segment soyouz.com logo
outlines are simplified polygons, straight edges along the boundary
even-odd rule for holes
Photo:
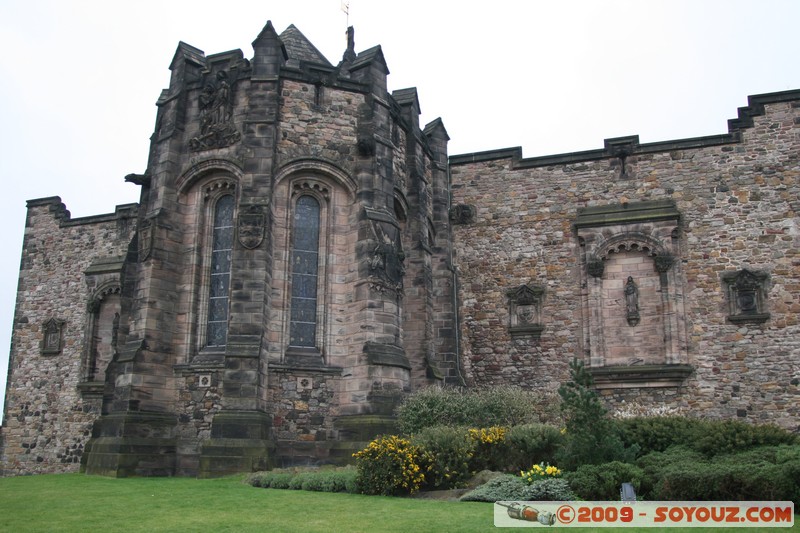
[[[787,528],[794,526],[794,503],[789,501],[745,502],[682,502],[666,501],[644,502],[601,502],[501,501],[494,504],[494,526],[499,527],[710,527],[778,527]]]

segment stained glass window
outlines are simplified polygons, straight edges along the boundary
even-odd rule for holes
[[[210,283],[206,346],[211,347],[225,347],[227,338],[227,331],[231,266],[231,254],[233,242],[233,222],[234,200],[233,195],[226,195],[219,198],[214,209],[214,223],[212,233]]]
[[[295,205],[293,228],[292,261],[292,283],[290,325],[290,346],[299,347],[316,347],[317,300],[320,218],[320,203],[312,196],[301,196]]]

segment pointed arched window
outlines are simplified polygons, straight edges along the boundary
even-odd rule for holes
[[[320,211],[320,205],[317,199],[308,195],[298,197],[294,212],[292,252],[292,276],[290,330],[290,347],[316,348],[318,271],[319,265]]]
[[[206,337],[205,346],[219,348],[226,346],[231,270],[231,253],[233,244],[234,220],[234,195],[227,194],[218,199],[214,208],[212,235],[210,270],[210,280]]]

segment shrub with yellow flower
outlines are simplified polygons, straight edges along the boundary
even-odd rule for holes
[[[469,437],[476,443],[476,448],[472,463],[475,472],[483,469],[500,470],[504,470],[507,462],[508,448],[507,438],[508,428],[500,426],[494,426],[487,428],[474,429],[469,429]]]
[[[529,485],[539,480],[549,478],[557,478],[561,477],[562,472],[560,469],[545,462],[534,464],[529,470],[520,472],[521,478]]]
[[[357,480],[363,492],[369,494],[393,495],[403,493],[413,493],[419,490],[426,478],[424,473],[426,457],[420,447],[413,445],[409,440],[393,435],[380,437],[374,440],[364,449],[354,454],[358,473]]]

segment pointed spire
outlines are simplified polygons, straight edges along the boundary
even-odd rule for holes
[[[254,56],[252,64],[253,68],[253,76],[256,78],[268,78],[277,76],[281,67],[285,62],[288,56],[283,44],[270,21],[267,21],[267,23],[258,36],[253,42]]]
[[[330,63],[318,49],[311,42],[295,25],[291,24],[285,31],[280,34],[279,38],[286,48],[290,65],[297,67],[300,62],[314,63],[332,67]]]

